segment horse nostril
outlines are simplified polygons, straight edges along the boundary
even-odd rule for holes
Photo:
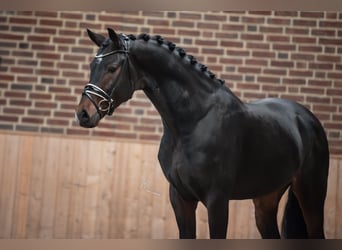
[[[79,112],[78,116],[79,120],[81,123],[85,123],[89,121],[89,119],[90,119],[88,114],[86,110],[83,109],[81,112]]]

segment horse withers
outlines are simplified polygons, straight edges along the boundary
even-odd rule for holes
[[[199,201],[207,207],[210,238],[225,238],[227,233],[229,200],[240,199],[252,199],[255,207],[256,224],[262,238],[280,238],[277,222],[278,204],[284,192],[289,189],[282,226],[282,236],[286,238],[324,238],[324,205],[326,194],[329,163],[329,152],[327,139],[323,128],[319,121],[307,108],[293,101],[274,98],[245,103],[238,99],[228,87],[192,55],[187,55],[185,50],[159,36],[144,34],[138,36],[119,34],[108,28],[108,38],[88,30],[89,38],[100,48],[90,65],[90,81],[85,87],[76,112],[80,125],[87,128],[95,127],[104,116],[111,115],[120,104],[130,99],[136,90],[142,90],[151,101],[160,114],[164,128],[158,158],[164,174],[170,184],[170,200],[175,213],[180,238],[196,238],[196,219],[195,212]]]

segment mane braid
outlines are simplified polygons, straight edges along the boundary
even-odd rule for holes
[[[150,36],[148,34],[144,33],[140,34],[138,37],[138,39],[141,39],[147,42],[149,39],[150,41]]]
[[[156,42],[160,45],[164,43],[164,40],[162,36],[158,35],[155,36],[151,39],[158,41]]]
[[[176,46],[173,42],[168,41],[167,44],[170,51],[175,51],[173,50],[177,47]]]
[[[164,44],[165,43],[170,51],[172,52],[176,49],[180,57],[183,58],[186,56],[189,60],[191,65],[195,65],[198,64],[201,72],[206,73],[211,79],[215,79],[215,74],[209,70],[208,70],[207,66],[200,63],[198,63],[197,59],[192,55],[187,55],[185,50],[184,49],[180,47],[176,47],[176,46],[173,42],[169,41],[165,42],[163,37],[159,35],[156,35],[151,38],[150,35],[146,34],[147,33],[142,33],[136,37],[135,35],[131,34],[127,36],[130,40],[135,41],[133,40],[139,39],[143,40],[146,42],[150,40],[151,39],[155,40],[160,45]],[[220,79],[216,79],[221,85],[225,85],[225,80]]]
[[[183,48],[177,47],[177,50],[181,58],[182,57],[183,58],[186,54],[185,50]]]
[[[130,39],[133,41],[136,40],[136,36],[132,34],[129,34],[128,37]]]

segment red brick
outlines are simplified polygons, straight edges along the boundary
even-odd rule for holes
[[[251,41],[249,40],[258,41],[262,41],[264,36],[261,34],[241,34],[241,39]]]
[[[265,68],[263,71],[264,74],[268,74],[281,76],[282,75],[286,75],[286,71],[287,72],[285,69],[281,69],[277,68],[276,69],[270,68]]]
[[[263,66],[267,66],[268,64],[267,60],[259,59],[246,59],[245,61],[246,65],[252,65]]]
[[[24,98],[24,99],[26,98],[26,94],[25,92],[11,91],[6,91],[5,93],[5,97],[7,97],[12,98],[10,97],[17,98]]]
[[[50,110],[36,110],[38,109],[30,110],[32,109],[28,110],[28,115],[37,116],[44,116],[42,117],[50,116],[51,112]]]
[[[0,115],[0,121],[5,122],[18,122],[18,117],[16,116]]]
[[[78,20],[83,18],[83,14],[81,13],[72,13],[68,12],[68,13],[63,12],[60,14],[61,18],[66,19],[76,19]]]
[[[242,16],[241,20],[243,21],[241,22],[250,23],[260,24],[265,22],[265,18],[263,17],[258,17],[246,16]]]
[[[324,38],[319,38],[319,42],[320,44],[329,45],[342,45],[342,39]]]
[[[312,77],[312,71],[306,71],[294,70],[290,70],[289,73],[290,76],[294,76],[305,77]]]
[[[341,56],[325,55],[318,55],[317,58],[318,61],[328,62],[332,63],[333,62],[341,62]]]
[[[24,25],[36,25],[37,21],[36,19],[30,18],[24,18],[14,17],[10,17],[9,20],[10,23],[12,23]]]
[[[217,46],[218,42],[214,40],[200,39],[196,39],[194,44],[196,45],[205,46]]]
[[[262,87],[262,91],[273,92],[284,92],[286,91],[286,87],[284,86],[275,85],[271,84],[273,85],[263,85]],[[276,83],[274,82],[269,82],[272,83]],[[267,82],[269,81],[265,81],[263,82]],[[258,80],[262,81],[261,79]]]
[[[64,22],[60,20],[46,19],[41,19],[39,23],[41,25],[52,26],[61,27],[63,23]]]
[[[299,19],[301,20],[297,19],[299,20],[294,20],[293,23],[295,26],[306,26],[306,27],[308,26],[315,27],[317,22],[315,21],[317,20],[311,20]]]
[[[184,12],[180,12],[179,15],[180,19],[188,19],[197,20],[201,19],[201,14],[196,13]]]
[[[324,36],[330,36],[334,37],[335,36],[337,31],[336,30],[324,29],[312,29],[311,34],[317,36],[321,37]]]
[[[57,29],[51,28],[35,27],[34,30],[35,30],[35,34],[47,34],[52,35],[56,34],[57,31],[55,30]]]
[[[4,113],[7,114],[23,115],[25,113],[25,109],[24,108],[20,108],[14,107],[16,108],[8,107],[4,107],[3,110]]]
[[[56,43],[69,44],[73,44],[75,43],[75,39],[73,38],[58,37],[54,37],[56,38],[53,38],[53,42]]]
[[[11,71],[12,73],[25,74],[31,74],[33,73],[33,69],[32,68],[22,67],[11,67]]]
[[[49,100],[53,97],[52,96],[51,94],[43,93],[30,93],[29,97],[33,99],[40,99]]]
[[[196,30],[191,30],[179,29],[178,32],[179,35],[183,36],[187,36],[196,37],[200,36],[200,32]]]
[[[291,59],[294,60],[306,60],[310,61],[314,60],[314,55],[312,54],[298,53],[295,53],[291,54]]]
[[[333,64],[327,63],[309,63],[309,68],[314,70],[318,69],[327,70],[332,70],[333,68]]]
[[[283,29],[282,27],[272,26],[261,26],[260,28],[260,32],[265,33],[282,33]]]
[[[285,33],[287,34],[302,35],[308,35],[309,33],[309,29],[305,28],[299,28],[287,27]]]
[[[216,23],[206,23],[201,22],[197,23],[197,28],[202,29],[212,29],[217,30],[219,29],[219,25]]]
[[[12,34],[0,33],[0,39],[13,40],[17,40],[21,41],[24,40],[24,36],[22,35]]]
[[[258,90],[260,89],[260,85],[259,84],[243,83],[238,83],[237,86],[237,88],[244,91],[247,90]]]
[[[289,36],[277,35],[269,35],[266,40],[270,42],[277,42],[288,43],[290,39]]]
[[[304,87],[301,87],[301,93],[308,94],[324,95],[325,94],[325,90],[321,88]]]
[[[342,21],[320,21],[319,24],[320,27],[333,28],[342,28]]]
[[[169,26],[169,22],[170,23],[168,20],[160,19],[149,19],[148,21],[148,25],[157,26]]]
[[[249,56],[250,52],[247,50],[228,50],[230,49],[226,50],[226,55],[231,56],[245,56],[243,57]]]
[[[305,85],[305,81],[306,83],[305,79],[299,78],[284,78],[283,81],[284,84],[299,85]]]
[[[58,105],[54,102],[40,102],[36,101],[34,106],[37,108],[50,109],[58,107],[56,106]]]
[[[31,117],[24,117],[20,120],[24,123],[28,123],[41,124],[45,121],[44,120],[43,118]]]
[[[223,24],[222,30],[229,32],[236,31],[244,31],[245,29],[245,25],[239,24]]]
[[[300,45],[298,48],[299,51],[302,52],[320,52],[322,51],[322,47],[320,46]]]
[[[59,71],[57,70],[40,69],[39,69],[36,69],[35,71],[37,74],[51,76],[57,76],[59,75]]]
[[[274,12],[275,16],[280,16],[293,17],[297,17],[298,15],[298,11],[276,11]]]
[[[56,119],[47,119],[47,124],[50,125],[63,126],[67,126],[69,125],[69,121],[68,120]]]
[[[295,43],[302,43],[315,44],[316,42],[316,38],[308,37],[293,37],[292,40]]]
[[[224,50],[222,49],[206,48],[202,48],[202,53],[207,54],[222,55],[224,54]]]
[[[269,50],[270,49],[270,45],[269,43],[257,42],[247,42],[246,47],[246,48],[251,49]]]
[[[253,57],[269,58],[273,58],[275,57],[275,53],[274,52],[260,51],[253,51],[252,54]]]
[[[311,18],[315,18],[315,19],[324,17],[324,12],[315,12],[312,11],[308,12],[301,12],[300,15],[302,17]]]
[[[290,25],[291,21],[290,19],[280,18],[267,18],[267,22],[268,24],[279,25]]]
[[[296,50],[296,46],[292,44],[273,44],[272,47],[275,50],[294,51]]]

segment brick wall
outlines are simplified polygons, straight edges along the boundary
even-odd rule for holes
[[[125,12],[115,13],[95,12],[0,12],[0,130],[7,130],[87,136],[100,136],[155,141],[160,139],[162,128],[158,114],[142,92],[137,92],[129,102],[121,106],[112,117],[106,117],[98,128],[89,130],[78,127],[74,121],[74,109],[78,102],[83,88],[88,79],[89,64],[97,48],[87,39],[85,27],[104,34],[107,27],[111,27],[120,32],[138,34],[144,32],[161,35],[182,47],[195,56],[220,78],[225,79],[228,86],[240,97],[246,101],[267,97],[280,97],[295,100],[306,105],[317,115],[324,125],[327,132],[332,153],[342,155],[342,13],[328,12],[260,12],[250,11],[248,12]]]

